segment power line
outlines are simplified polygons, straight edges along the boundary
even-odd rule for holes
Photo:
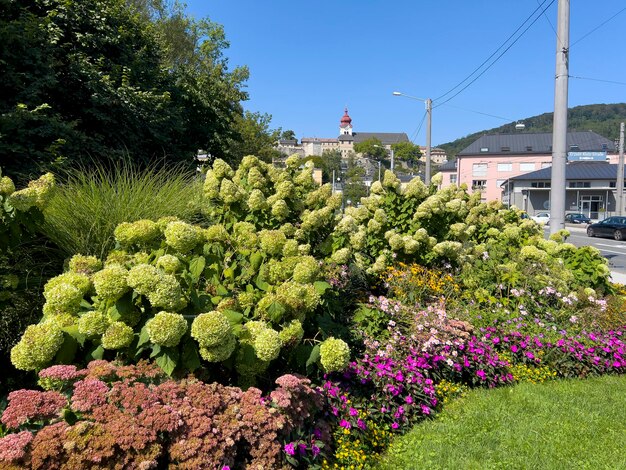
[[[411,140],[414,141],[416,140],[419,135],[419,131],[420,132],[426,117],[426,114],[428,113],[424,113],[424,114],[417,129],[411,136]]]
[[[577,44],[609,22],[623,12],[626,11],[626,7],[625,7],[606,20],[602,23],[597,26],[584,35],[572,44],[571,43],[570,48]]]
[[[452,96],[443,102],[434,107],[438,107],[446,103],[456,97],[475,82],[487,71],[509,50],[514,46],[517,42],[536,22],[541,16],[540,14],[532,21],[512,43],[503,51],[499,54],[493,62],[472,80],[460,90]],[[541,13],[543,14],[556,0],[552,0],[544,9]]]
[[[513,122],[517,121],[515,119],[511,119],[499,116],[478,111],[460,107],[458,106],[442,103],[442,105],[446,104],[446,106],[458,109],[469,112],[496,118],[508,122]]]
[[[434,99],[433,101],[437,101],[448,95],[461,86],[467,81],[476,73],[496,55],[524,26],[543,6],[548,0],[544,0],[524,21],[493,53],[486,59],[477,67],[464,79],[448,91],[442,95]],[[548,8],[555,1],[552,0]],[[545,11],[545,9],[541,12]]]
[[[559,37],[557,32],[554,26],[547,15],[546,15],[544,11],[543,15],[553,31],[562,48],[562,42]],[[536,0],[539,5],[541,5],[539,0]]]
[[[600,79],[585,77],[575,76],[569,75],[569,78],[579,79],[584,80],[601,82],[613,84],[622,85],[626,85],[626,82],[613,81],[609,80]]]

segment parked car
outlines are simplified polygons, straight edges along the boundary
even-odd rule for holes
[[[619,217],[615,216],[613,217],[609,217],[599,222],[588,225],[587,230],[587,235],[590,237],[611,237],[619,241],[626,239],[626,217]]]
[[[570,213],[565,215],[565,222],[567,223],[580,224],[587,224],[591,223],[591,219],[583,214],[581,213]]]
[[[549,223],[550,218],[550,214],[547,212],[540,212],[531,217],[531,219],[538,223],[548,225]]]

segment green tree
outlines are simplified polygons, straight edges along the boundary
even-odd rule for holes
[[[422,155],[421,151],[419,146],[414,144],[411,142],[400,142],[394,143],[391,147],[394,152],[394,156],[396,160],[404,161],[412,165],[417,163]]]
[[[198,148],[207,149],[212,155],[226,157],[230,139],[236,135],[233,123],[242,113],[240,101],[248,97],[241,89],[249,74],[245,68],[229,71],[222,51],[228,46],[222,27],[207,20],[189,20],[178,10],[163,9],[160,18],[138,13],[137,7],[121,0],[0,0],[0,63],[3,79],[0,83],[0,164],[7,174],[25,177],[51,167],[69,165],[84,161],[130,158],[146,165],[156,158],[191,163]]]
[[[373,137],[362,142],[354,144],[354,151],[361,154],[374,159],[380,159],[380,160],[388,158],[388,152],[379,139]]]
[[[367,188],[363,181],[366,172],[364,168],[356,164],[356,159],[354,155],[350,155],[347,162],[347,169],[345,173],[345,180],[343,190],[343,200],[346,205],[348,200],[355,205],[359,202],[361,198],[367,196]]]
[[[279,138],[281,131],[280,129],[271,129],[270,127],[272,116],[266,113],[245,111],[244,116],[237,116],[234,123],[235,137],[230,141],[228,157],[230,161],[237,162],[247,155],[254,155],[267,162],[271,162],[273,158],[277,158],[281,157],[281,153],[274,147]]]
[[[292,130],[286,130],[282,132],[280,138],[282,140],[297,140],[297,138],[294,131]]]
[[[316,168],[322,169],[322,183],[332,183],[333,169],[335,173],[335,178],[341,177],[341,152],[338,150],[330,150],[328,149],[323,151],[322,156],[310,156],[305,159],[305,161],[313,161]]]

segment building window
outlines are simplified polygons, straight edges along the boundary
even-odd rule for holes
[[[486,189],[487,181],[485,180],[473,180],[472,183],[472,188],[473,190],[482,191]]]
[[[570,182],[569,183],[569,188],[590,188],[591,186],[590,182],[588,181],[572,181]]]
[[[520,171],[523,172],[534,171],[535,169],[535,163],[520,163]]]
[[[498,163],[497,166],[497,171],[500,172],[507,172],[512,171],[512,163]]]
[[[613,181],[609,182],[609,187],[612,188],[616,188],[616,181]],[[626,188],[626,179],[624,182],[624,188]]]
[[[530,183],[531,188],[550,188],[551,186],[551,182],[538,181],[536,182],[531,182],[531,185]]]
[[[473,166],[473,170],[472,175],[475,176],[486,176],[487,174],[488,164],[486,163],[474,163]]]
[[[533,150],[533,147],[531,146],[526,146],[526,151],[530,151],[529,152]]]
[[[450,177],[450,184],[456,184],[457,182],[457,175],[455,174],[451,174]]]
[[[570,145],[570,151],[579,151],[579,146],[577,145]]]
[[[551,162],[541,162],[541,167],[542,169],[545,168],[551,167]]]
[[[501,151],[504,152],[510,152],[510,147],[506,146],[502,146],[504,147],[501,147]]]
[[[485,153],[489,151],[489,148],[487,147],[481,147],[480,150],[480,152]]]

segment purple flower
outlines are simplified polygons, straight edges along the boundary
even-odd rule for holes
[[[398,429],[399,425],[397,422],[395,422],[391,425],[392,429]]]
[[[357,421],[357,425],[361,430],[365,430],[367,427],[365,423],[362,419],[359,418]]]
[[[426,415],[430,415],[431,410],[430,409],[429,407],[423,404],[422,403],[421,408],[422,412]]]
[[[482,370],[478,370],[475,374],[481,378],[481,380],[486,380],[486,375],[484,371]]]
[[[350,422],[349,422],[344,419],[342,419],[340,423],[340,426],[346,429],[350,429],[351,427],[351,426]]]
[[[354,408],[350,407],[349,411],[349,415],[352,416],[356,416],[358,415],[358,411]]]
[[[298,450],[300,454],[301,455],[305,455],[307,449],[305,444],[300,443],[299,445],[298,443]]]
[[[320,448],[314,445],[312,445],[311,450],[314,458],[315,457],[320,453]]]
[[[293,442],[292,443],[286,444],[284,447],[284,449],[285,453],[292,456],[295,455],[295,446]]]

